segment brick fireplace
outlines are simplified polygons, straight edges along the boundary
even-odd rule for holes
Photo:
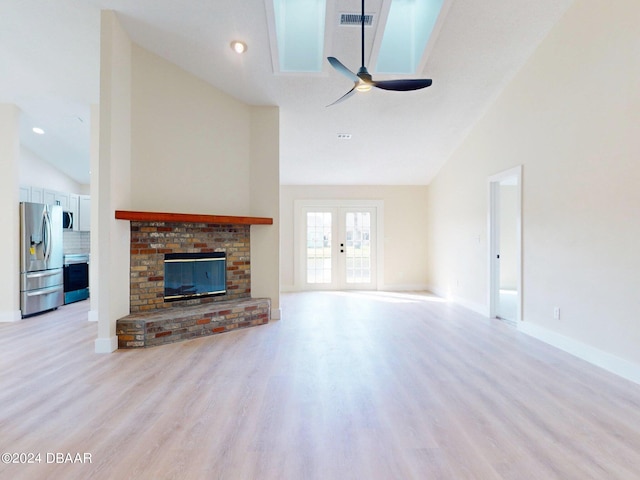
[[[147,222],[131,221],[130,313],[168,308],[180,308],[190,305],[197,305],[220,301],[243,299],[251,297],[250,244],[250,225],[230,225],[199,223]],[[182,253],[206,253],[209,252],[226,252],[227,294],[223,296],[191,299],[183,301],[164,302],[164,264],[165,254]]]
[[[116,218],[131,221],[130,280],[130,315],[116,321],[119,348],[131,348],[157,345],[267,323],[270,316],[270,299],[251,299],[250,224],[273,224],[271,219],[259,217],[238,217],[142,212],[116,211]],[[226,255],[226,293],[222,295],[199,297],[175,301],[165,301],[165,256],[173,254],[200,254],[222,252]]]

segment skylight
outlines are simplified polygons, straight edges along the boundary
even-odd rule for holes
[[[325,22],[326,0],[273,0],[278,52],[279,68],[280,72],[321,72],[323,64],[323,55]]]
[[[393,0],[391,5],[374,72],[383,73],[415,74],[418,67],[443,5],[444,0]]]

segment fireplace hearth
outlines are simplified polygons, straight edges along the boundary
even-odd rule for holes
[[[131,221],[130,280],[130,314],[116,321],[119,348],[139,348],[165,344],[268,323],[270,316],[270,299],[251,297],[250,225],[272,225],[272,219],[259,217],[242,217],[126,211],[116,211],[116,218]]]

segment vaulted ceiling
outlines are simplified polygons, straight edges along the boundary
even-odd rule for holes
[[[331,107],[325,107],[348,91],[353,84],[322,59],[319,72],[283,72],[275,59],[280,48],[275,28],[273,0],[180,0],[5,0],[0,6],[0,102],[17,104],[22,110],[21,140],[24,145],[80,183],[89,183],[89,105],[99,102],[99,34],[101,9],[115,10],[132,41],[203,79],[215,87],[251,105],[279,105],[281,120],[281,184],[427,184],[574,0],[484,0],[445,0],[433,34],[421,52],[416,71],[408,74],[376,73],[375,68],[392,0],[366,0],[366,14],[373,14],[373,25],[366,28],[365,61],[376,79],[433,78],[433,86],[413,92],[392,92],[374,89]],[[360,67],[360,28],[339,25],[340,13],[360,13],[361,0],[326,1],[322,57],[335,56],[354,72]],[[233,52],[228,44],[235,38],[244,41],[249,49],[241,56]],[[40,125],[47,133],[37,136],[30,129]],[[341,133],[351,134],[351,140],[338,139]],[[407,4],[423,0],[393,0]]]

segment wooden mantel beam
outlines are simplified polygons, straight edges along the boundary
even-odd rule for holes
[[[147,222],[171,222],[194,223],[222,224],[241,225],[273,225],[273,219],[266,217],[255,217],[197,214],[167,213],[169,212],[145,212],[137,211],[115,210],[115,219],[134,221]]]

